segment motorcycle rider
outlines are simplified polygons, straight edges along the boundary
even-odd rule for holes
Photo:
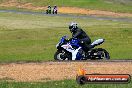
[[[70,32],[72,33],[72,38],[76,38],[80,40],[79,44],[81,45],[83,50],[86,52],[88,52],[88,50],[92,47],[91,44],[91,40],[89,36],[80,28],[78,26],[76,22],[71,22],[69,25]]]

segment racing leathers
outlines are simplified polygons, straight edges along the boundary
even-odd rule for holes
[[[72,38],[76,38],[80,40],[79,44],[83,47],[82,48],[86,53],[91,47],[91,40],[89,36],[80,28],[75,29],[77,30],[71,32],[72,34]]]

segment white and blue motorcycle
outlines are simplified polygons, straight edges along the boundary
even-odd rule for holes
[[[57,50],[55,54],[54,55],[54,59],[57,60],[89,60],[87,59],[93,60],[102,59],[106,59],[106,60],[110,59],[109,53],[104,49],[100,48],[96,48],[92,47],[88,52],[86,52],[83,50],[81,45],[79,45],[79,40],[77,39],[73,39],[67,40],[67,36],[63,36],[60,40],[60,41],[56,46]],[[96,46],[102,44],[104,41],[104,39],[97,39],[99,40],[95,40],[91,45],[92,46]]]

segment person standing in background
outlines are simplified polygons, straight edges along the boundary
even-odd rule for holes
[[[53,13],[52,11],[53,14],[57,14],[58,10],[57,6],[55,5],[53,9]]]
[[[46,11],[46,14],[51,14],[51,6],[49,4]]]

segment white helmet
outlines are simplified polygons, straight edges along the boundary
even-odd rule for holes
[[[72,22],[69,24],[69,28],[71,32],[77,31],[76,30],[78,27],[76,22]]]

